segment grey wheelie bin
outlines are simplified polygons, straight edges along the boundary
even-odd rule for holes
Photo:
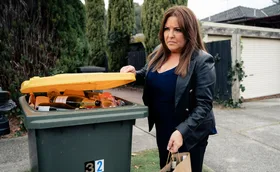
[[[12,100],[11,98],[10,100],[10,92],[6,91],[3,91],[1,87],[0,88],[0,136],[5,135],[10,133],[10,129],[9,122],[8,118],[4,115],[6,112],[11,110],[16,107],[15,101],[14,103]]]
[[[143,118],[147,116],[147,107],[124,100],[127,105],[110,108],[87,109],[56,111],[46,111],[44,112],[35,110],[28,105],[30,93],[35,94],[46,94],[47,90],[54,87],[62,92],[70,87],[74,90],[83,88],[83,90],[101,90],[116,87],[134,81],[135,77],[129,74],[109,73],[90,73],[85,74],[65,74],[42,78],[36,77],[24,82],[21,88],[21,92],[26,94],[19,99],[24,115],[25,125],[28,130],[29,156],[30,156],[31,171],[48,172],[129,172],[131,163],[132,130],[136,118]]]

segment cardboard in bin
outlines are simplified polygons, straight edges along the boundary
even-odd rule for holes
[[[63,92],[67,89],[76,90],[80,91],[81,90],[100,90],[109,89],[124,85],[135,81],[135,75],[132,73],[80,73],[76,74],[60,74],[52,76],[46,77],[34,77],[27,81],[24,81],[21,85],[21,90],[20,88],[21,93],[27,93],[46,92],[54,88],[59,91]]]

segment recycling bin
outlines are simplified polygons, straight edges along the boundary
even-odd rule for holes
[[[16,107],[16,106],[15,102],[11,99],[10,98],[10,92],[6,91],[3,91],[1,87],[0,88],[0,136],[10,134],[10,130],[9,121],[7,117],[6,118],[5,113],[11,110]]]
[[[103,72],[107,72],[107,71],[105,67],[93,66],[84,66],[82,67],[78,67],[77,71],[79,72],[77,73],[88,73]]]
[[[19,101],[24,113],[24,123],[28,131],[29,156],[30,158],[31,171],[48,172],[106,172],[129,172],[131,164],[131,151],[133,126],[137,118],[143,118],[147,116],[147,107],[125,100],[126,105],[109,108],[87,109],[56,111],[44,111],[46,112],[36,111],[28,105],[29,93],[42,95],[46,94],[47,90],[54,87],[62,92],[67,88],[81,90],[102,90],[119,86],[131,82],[135,81],[135,76],[130,74],[110,73],[88,73],[86,74],[64,74],[51,77],[36,77],[24,82],[21,87],[21,92],[27,94],[19,98]]]

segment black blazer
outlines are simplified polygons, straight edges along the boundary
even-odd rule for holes
[[[212,56],[204,51],[200,50],[201,51],[195,51],[192,56],[190,61],[189,70],[185,78],[178,76],[177,78],[175,96],[175,117],[181,122],[176,128],[182,135],[184,140],[184,144],[188,150],[195,146],[198,142],[210,134],[215,134],[216,129],[215,126],[215,120],[212,109],[212,106],[216,76],[214,64],[214,60]],[[143,101],[146,106],[149,106],[149,102],[150,98],[149,89],[145,83],[143,94]],[[155,114],[153,114],[149,111],[148,121],[149,123],[149,131],[151,131],[155,122]],[[136,75],[145,77],[147,73],[147,64],[144,68],[136,72]]]

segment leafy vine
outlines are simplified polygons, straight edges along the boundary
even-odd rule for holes
[[[237,60],[236,59],[234,67],[228,72],[228,81],[232,87],[233,82],[239,81],[239,88],[241,92],[243,92],[245,91],[245,87],[242,83],[243,79],[248,76],[245,74],[244,67],[244,61],[242,60],[239,61]],[[237,100],[239,101],[235,101],[231,98],[227,100],[222,101],[218,101],[219,104],[221,104],[226,107],[235,108],[240,108],[242,103],[243,103],[243,98],[242,96]],[[241,49],[240,53],[242,53],[243,47],[243,45],[241,41],[240,44]]]

